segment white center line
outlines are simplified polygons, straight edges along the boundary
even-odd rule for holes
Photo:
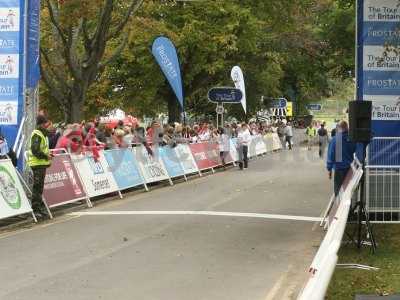
[[[287,220],[300,221],[315,222],[319,222],[323,218],[319,217],[295,216],[291,215],[266,214],[256,213],[249,213],[229,212],[207,211],[88,211],[86,212],[75,212],[68,214],[71,216],[114,216],[121,215],[119,216],[130,215],[192,215],[215,216],[234,217],[257,218],[266,219]]]

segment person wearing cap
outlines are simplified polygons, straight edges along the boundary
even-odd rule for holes
[[[51,155],[49,147],[48,132],[48,127],[50,123],[45,116],[39,115],[37,118],[37,128],[32,132],[27,153],[28,164],[33,173],[33,183],[31,204],[35,214],[38,218],[42,218],[48,214],[42,198],[46,170],[51,164]]]

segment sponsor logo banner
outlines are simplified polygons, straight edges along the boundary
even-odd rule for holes
[[[14,78],[15,79],[19,78],[19,55],[17,54],[1,54],[0,57],[0,79],[10,79]]]
[[[145,184],[143,179],[137,166],[138,165],[134,156],[130,149],[116,149],[114,150],[108,150],[104,152],[105,157],[107,161],[111,171],[117,183],[120,190],[125,189]]]
[[[163,161],[165,166],[168,173],[171,178],[182,176],[185,174],[181,163],[178,158],[178,157],[174,149],[168,146],[164,146],[166,147],[158,147],[158,152]]]
[[[18,102],[16,101],[1,101],[0,104],[0,124],[5,125],[13,125],[17,124],[18,110]]]
[[[189,146],[197,165],[199,170],[200,170],[210,169],[218,166],[221,164],[220,160],[218,144],[216,143],[201,143],[197,144],[190,144]]]
[[[86,194],[84,191],[83,186],[80,180],[74,165],[73,164],[69,155],[63,154],[62,155],[58,155],[53,158],[51,166],[47,169],[46,173],[44,189],[44,197],[46,202],[49,207],[52,207],[86,198]]]
[[[75,155],[71,157],[86,189],[86,191],[89,197],[93,197],[115,192],[119,190],[116,182],[104,156],[103,152],[100,152],[100,156],[97,160],[88,152],[86,156],[80,155]]]
[[[185,173],[186,174],[198,173],[199,171],[195,160],[190,149],[189,145],[185,144],[179,144],[175,147],[175,151],[178,158],[181,163]]]
[[[15,6],[16,7],[0,7],[0,31],[17,32],[21,31],[20,30],[20,11],[19,7]],[[2,4],[1,2],[0,5]]]
[[[390,100],[382,101],[384,100],[378,101],[373,101],[372,110],[372,120],[381,121],[400,121],[400,96],[398,100]]]
[[[24,191],[15,169],[10,160],[0,160],[0,219],[22,214],[31,212],[32,210],[30,204]]]
[[[146,183],[159,182],[157,181],[169,180],[170,178],[167,171],[165,166],[160,156],[156,154],[154,157],[148,154],[147,150],[141,146],[140,147],[136,147],[132,149],[136,159],[138,166],[142,173]]]

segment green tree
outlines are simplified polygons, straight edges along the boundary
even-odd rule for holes
[[[129,21],[132,14],[136,12],[144,0],[117,1],[109,0],[70,0],[66,1],[44,0],[42,12],[41,65],[42,78],[47,88],[47,96],[62,110],[65,120],[71,122],[81,121],[89,89],[98,79],[101,74],[110,63],[120,55],[128,40],[128,33],[125,28]]]

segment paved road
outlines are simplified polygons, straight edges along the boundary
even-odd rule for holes
[[[296,216],[319,217],[327,201],[330,188],[321,160],[306,158],[309,153],[304,150],[271,154],[250,163],[250,169],[243,171],[234,169],[167,187],[127,196],[122,200],[113,200],[96,206],[87,212],[124,212],[119,215],[62,216],[52,222],[0,235],[0,299],[8,300],[25,299],[35,300],[96,299],[128,300],[183,299],[251,300],[292,299],[306,279],[306,270],[321,240],[322,232],[312,221],[288,220],[285,215]],[[130,215],[138,211],[200,211],[252,213],[282,215],[282,219],[256,218],[231,215]]]

